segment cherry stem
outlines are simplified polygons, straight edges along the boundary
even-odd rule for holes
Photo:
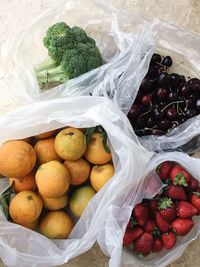
[[[139,117],[143,117],[145,115],[151,112],[151,109],[148,110],[148,111],[140,115]]]
[[[161,110],[162,113],[167,107],[168,107],[174,104],[181,103],[185,102],[183,101],[174,101],[176,102],[172,102],[170,103]]]

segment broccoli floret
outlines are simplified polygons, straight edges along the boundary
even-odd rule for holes
[[[66,23],[62,22],[58,22],[50,27],[47,32],[46,35],[43,40],[44,46],[48,49],[48,53],[51,59],[53,59],[56,63],[60,63],[64,54],[65,50],[74,48],[75,46],[75,42],[74,37],[70,28]]]
[[[55,24],[49,28],[45,37],[44,38],[44,44],[47,48],[50,59],[40,65],[35,69],[39,84],[42,87],[46,86],[50,83],[63,83],[70,79],[72,79],[76,77],[102,65],[102,59],[99,50],[96,46],[95,41],[90,37],[88,37],[85,31],[79,27],[76,26],[71,28],[64,22],[60,22]]]

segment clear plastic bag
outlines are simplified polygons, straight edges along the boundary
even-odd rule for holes
[[[106,255],[110,256],[110,260],[109,267],[129,267],[134,266],[141,267],[139,266],[152,267],[164,267],[171,263],[181,256],[187,245],[196,238],[200,232],[200,221],[198,217],[194,218],[195,225],[191,231],[185,236],[179,237],[175,246],[172,250],[163,250],[157,254],[151,253],[149,256],[139,259],[135,256],[127,249],[122,247],[124,233],[133,209],[136,204],[141,202],[143,198],[151,198],[158,193],[162,189],[163,185],[160,179],[154,170],[161,162],[169,160],[175,161],[183,166],[197,179],[200,181],[200,160],[190,157],[186,154],[179,152],[167,152],[169,153],[158,154],[153,157],[142,174],[142,178],[139,185],[136,190],[134,183],[127,182],[126,189],[117,194],[110,205],[109,210],[105,211],[104,218],[108,219],[104,221],[103,227],[99,232],[97,240],[101,248]],[[133,177],[134,181],[135,177]]]
[[[89,0],[66,0],[60,2],[57,6],[47,11],[32,22],[22,33],[11,40],[7,40],[1,51],[2,61],[3,76],[11,89],[15,89],[23,95],[26,95],[29,100],[36,99],[50,99],[61,96],[76,95],[88,95],[94,91],[99,95],[102,91],[102,87],[110,91],[114,90],[117,80],[126,70],[131,62],[134,62],[134,68],[131,70],[136,78],[142,79],[141,74],[137,72],[137,66],[147,59],[141,55],[146,54],[146,49],[152,49],[150,44],[153,43],[151,30],[151,26],[145,22],[142,18],[134,13],[130,15],[122,10],[118,10],[111,5],[111,1]],[[47,50],[44,46],[42,40],[49,26],[58,21],[64,21],[71,26],[79,26],[85,29],[89,35],[95,39],[104,60],[105,64],[100,67],[82,75],[50,90],[40,90],[34,71],[34,66],[42,62],[47,56]]]
[[[95,241],[100,227],[106,218],[102,217],[104,209],[107,209],[110,203],[117,193],[112,188],[119,189],[126,184],[126,180],[130,180],[137,186],[139,181],[137,177],[138,170],[136,166],[140,165],[140,170],[144,169],[152,154],[144,149],[139,143],[133,132],[127,126],[129,123],[126,117],[110,100],[100,97],[76,96],[78,97],[59,98],[52,100],[38,102],[29,104],[5,115],[0,117],[0,126],[1,130],[0,137],[0,144],[8,140],[19,139],[55,129],[61,128],[67,125],[80,128],[91,127],[98,125],[102,125],[107,132],[113,157],[113,162],[115,169],[115,174],[111,180],[95,195],[76,224],[69,238],[65,240],[50,240],[38,233],[7,221],[1,212],[0,215],[0,256],[6,266],[18,266],[22,267],[33,266],[58,266],[77,256],[91,248]],[[6,180],[0,178],[0,193],[7,187]]]
[[[179,74],[185,75],[185,77],[200,78],[200,35],[197,33],[193,33],[171,24],[165,23],[156,19],[152,24],[152,30],[154,34],[155,42],[155,48],[154,52],[157,52],[163,55],[170,55],[172,58],[174,63],[171,72],[175,72]],[[142,145],[150,151],[166,151],[178,149],[182,151],[191,153],[200,146],[200,140],[199,136],[200,132],[200,116],[198,115],[188,120],[184,123],[175,128],[167,134],[162,136],[146,136],[139,139]],[[117,87],[116,91],[121,92],[127,83],[129,83],[128,94],[132,97],[124,99],[119,94],[118,102],[120,101],[124,102],[120,105],[125,105],[127,107],[127,114],[130,109],[138,92],[140,84],[136,87],[132,85],[134,81],[130,82],[133,77],[129,76],[128,82],[122,78],[115,87]],[[147,53],[150,55],[146,57],[147,60],[143,66],[142,65],[144,76],[147,72],[152,54],[150,49]],[[134,63],[129,65],[130,69],[134,67]],[[191,141],[187,146],[182,146]]]

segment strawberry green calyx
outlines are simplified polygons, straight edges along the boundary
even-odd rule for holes
[[[171,181],[169,177],[168,179],[167,179],[163,182],[165,183],[163,184],[170,185]]]
[[[138,225],[137,221],[132,217],[130,219],[131,224],[131,228],[132,228],[137,225]]]
[[[184,175],[185,174],[179,173],[175,176],[173,183],[175,185],[181,185],[187,187],[188,185],[188,184]]]
[[[155,238],[160,237],[161,233],[160,229],[157,227],[155,227],[152,233],[153,237]]]
[[[156,173],[159,175],[161,167],[161,163],[160,165],[158,165],[156,169]]]
[[[199,199],[200,197],[200,192],[193,192],[193,194],[197,196]]]
[[[171,198],[164,197],[166,198],[162,198],[159,200],[158,207],[160,209],[166,209],[172,207],[173,202],[172,202]]]

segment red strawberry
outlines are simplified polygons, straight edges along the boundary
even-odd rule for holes
[[[192,177],[191,177],[188,184],[188,190],[191,191],[196,191],[198,187],[199,183],[200,182],[196,179]]]
[[[172,226],[173,230],[177,233],[177,235],[183,236],[187,234],[192,228],[194,225],[194,221],[193,223],[192,219],[181,219],[180,218],[176,219],[172,224]]]
[[[159,212],[157,213],[156,214],[156,223],[158,227],[159,227],[162,232],[167,232],[169,230],[170,226],[168,222],[162,218]]]
[[[156,252],[160,252],[163,248],[163,243],[162,239],[158,238],[155,238],[154,240],[153,251]]]
[[[162,180],[165,180],[169,178],[169,175],[171,170],[173,166],[173,162],[169,161],[166,161],[162,163],[158,166],[156,172],[157,170],[157,173]]]
[[[151,201],[150,199],[147,203],[148,206],[150,211],[151,212],[155,213],[158,209],[158,207],[157,200],[153,199]]]
[[[125,233],[123,241],[123,244],[126,246],[130,245],[132,243],[143,234],[143,231],[141,227],[136,227],[132,230],[127,230]]]
[[[179,165],[175,165],[172,169],[170,173],[170,179],[173,183],[175,185],[179,185],[188,186],[189,181],[190,179],[190,175],[184,168]]]
[[[176,207],[174,202],[173,204],[173,201],[169,198],[161,198],[158,205],[160,214],[164,220],[165,219],[167,222],[171,222],[175,219],[176,215]]]
[[[154,242],[153,237],[150,233],[143,233],[134,243],[134,250],[140,253],[144,256],[147,256],[152,250]]]
[[[174,233],[173,232],[169,232],[164,234],[163,233],[162,238],[163,244],[166,249],[171,249],[175,246],[176,242],[176,238]]]
[[[184,219],[186,218],[190,218],[195,215],[197,214],[197,208],[190,203],[186,201],[180,201],[177,206],[177,216]]]
[[[133,212],[134,217],[138,224],[141,226],[145,225],[148,219],[149,215],[149,210],[144,204],[140,203],[141,204],[138,204],[134,207]]]
[[[176,186],[172,184],[168,187],[166,194],[169,198],[177,200],[186,200],[187,198],[187,196],[185,192],[183,187],[181,186]]]
[[[145,232],[152,233],[157,226],[154,220],[150,219],[149,219],[146,224],[145,224],[143,228]]]
[[[199,211],[200,209],[200,193],[198,192],[194,192],[191,198],[191,202]]]

